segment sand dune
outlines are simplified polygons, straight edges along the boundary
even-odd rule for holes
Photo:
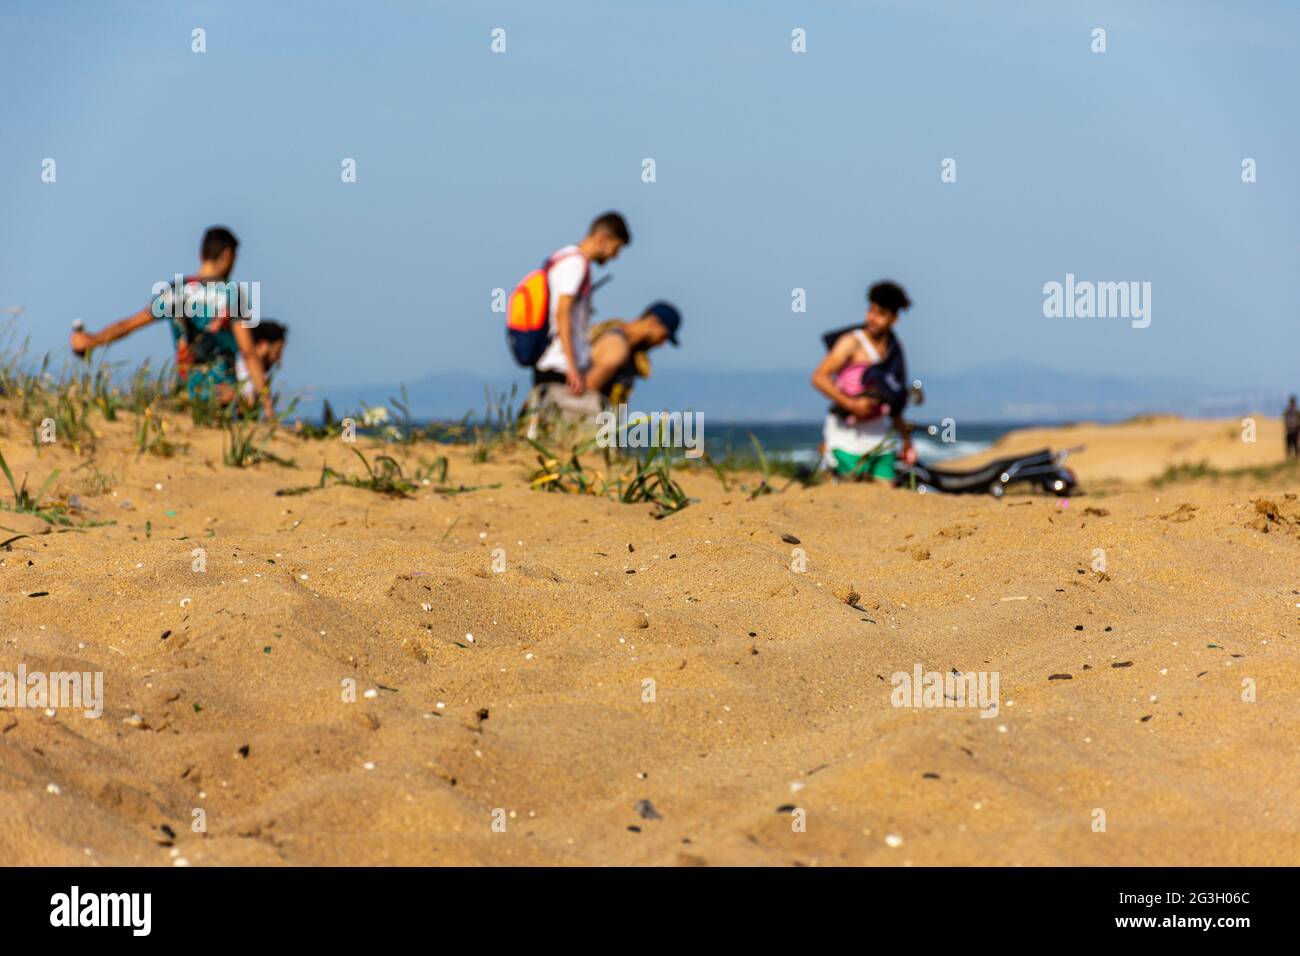
[[[1048,446],[1055,449],[1083,447],[1087,452],[1076,454],[1069,462],[1083,480],[1096,482],[1112,479],[1139,481],[1156,478],[1170,467],[1204,465],[1221,470],[1267,466],[1279,462],[1284,444],[1281,420],[1258,415],[1239,419],[1191,420],[1173,416],[1150,416],[1117,425],[1078,424],[1054,428],[1021,429],[1006,435],[983,455],[970,458],[971,463]]]
[[[1300,732],[1300,479],[1199,481],[1154,487],[1145,481],[1179,460],[1232,468],[1278,458],[1277,422],[1261,420],[1258,446],[1243,446],[1236,423],[1167,420],[1014,434],[996,449],[1087,444],[1072,463],[1105,492],[1074,499],[921,496],[872,485],[797,487],[753,500],[704,471],[683,481],[697,503],[661,522],[646,507],[528,491],[523,452],[475,465],[462,449],[449,451],[451,482],[502,488],[398,500],[342,485],[290,498],[275,489],[313,482],[323,461],[355,474],[361,466],[341,442],[276,441],[301,467],[224,468],[218,433],[171,427],[192,449],[178,458],[136,457],[128,422],[104,425],[92,466],[60,447],[36,456],[17,422],[0,418],[4,456],[36,485],[58,466],[57,495],[79,495],[87,517],[115,525],[21,538],[0,554],[0,670],[103,672],[103,718],[13,707],[0,712],[0,859],[17,864],[1140,864],[1294,864],[1300,861],[1300,766],[1290,746]],[[998,673],[999,709],[893,707],[891,679],[919,664],[925,671]],[[0,511],[0,526],[39,533],[35,519]],[[206,572],[192,571],[195,547],[205,549]]]

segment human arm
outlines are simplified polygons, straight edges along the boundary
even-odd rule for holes
[[[111,324],[96,333],[75,330],[70,336],[70,346],[75,354],[82,356],[93,349],[120,339],[151,323],[155,318],[151,309],[146,307],[135,314]]]
[[[573,395],[580,395],[587,389],[576,359],[580,349],[586,351],[587,343],[578,341],[577,334],[586,334],[585,324],[580,330],[577,322],[581,296],[588,277],[588,260],[577,250],[562,250],[550,263],[547,276],[550,297],[554,305],[554,332],[559,339],[566,366],[566,386]]]
[[[583,394],[587,387],[577,366],[575,345],[573,333],[573,306],[576,298],[571,295],[562,295],[558,300],[556,314],[556,327],[566,361],[566,384],[570,392],[575,395]]]
[[[896,413],[891,416],[894,431],[899,435],[901,456],[903,460],[909,464],[914,464],[916,460],[916,455],[911,436],[911,426],[900,413]]]
[[[847,412],[860,418],[870,418],[879,411],[880,404],[877,400],[864,396],[849,396],[835,383],[835,376],[852,361],[855,349],[855,345],[852,335],[846,334],[840,338],[815,369],[810,380],[813,387]]]

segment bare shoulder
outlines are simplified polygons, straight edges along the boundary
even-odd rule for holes
[[[845,333],[837,339],[831,351],[832,355],[846,363],[857,361],[865,361],[867,356],[862,346],[858,332],[854,330]]]
[[[611,328],[603,331],[593,339],[591,348],[593,359],[601,362],[610,361],[621,363],[627,356],[630,350],[626,337],[619,328]]]

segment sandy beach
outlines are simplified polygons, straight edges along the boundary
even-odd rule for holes
[[[62,532],[29,515],[0,511],[1,540],[26,533],[0,552],[0,670],[103,672],[103,717],[10,706],[0,714],[0,858],[11,864],[534,864],[771,865],[1294,864],[1300,861],[1300,765],[1290,748],[1300,729],[1300,483],[1295,474],[1197,474],[1153,484],[1170,465],[1207,461],[1220,472],[1278,460],[1279,423],[1260,417],[1258,445],[1241,443],[1239,422],[1162,419],[1011,434],[988,454],[1043,444],[1088,447],[1072,459],[1089,494],[1071,499],[918,496],[877,485],[829,485],[749,498],[754,476],[685,475],[691,506],[658,522],[646,506],[528,490],[531,454],[519,449],[476,464],[464,448],[399,450],[409,466],[445,452],[451,485],[491,486],[451,496],[425,488],[406,500],[339,485],[292,497],[275,491],[314,482],[322,464],[356,475],[362,468],[347,444],[282,436],[270,447],[298,468],[265,462],[240,470],[222,465],[221,434],[171,419],[169,437],[191,447],[173,459],[136,454],[130,422],[101,423],[93,457],[53,446],[38,456],[12,415],[1,447],[17,477],[37,486],[58,467],[50,498],[80,502],[79,520],[116,523]],[[969,707],[894,707],[892,675],[924,671],[998,674],[997,715]]]

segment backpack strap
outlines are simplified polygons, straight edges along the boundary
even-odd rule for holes
[[[562,256],[558,252],[553,254],[544,261],[542,268],[549,278],[549,272],[559,261],[572,256],[582,256],[584,260],[584,271],[583,278],[580,288],[580,292],[588,292],[592,291],[590,287],[591,280],[590,275],[590,260],[576,247],[570,252],[565,252]]]
[[[872,364],[879,364],[883,359],[880,353],[870,341],[862,329],[860,328],[854,330],[854,334],[860,344],[872,359]]]

